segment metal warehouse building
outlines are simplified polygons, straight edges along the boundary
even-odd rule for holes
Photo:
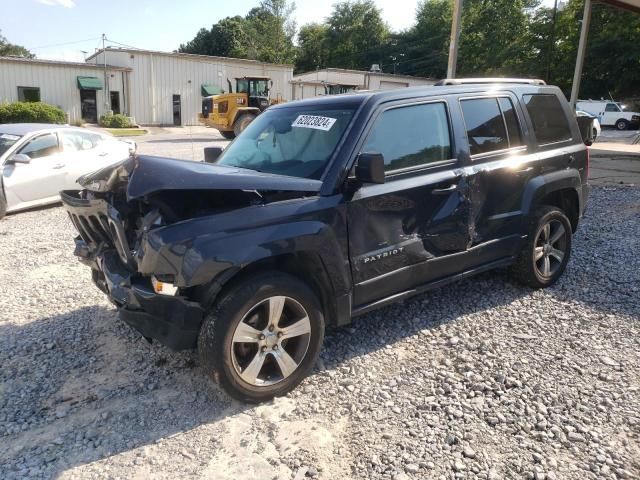
[[[229,90],[227,79],[235,87],[234,78],[246,76],[267,76],[272,79],[271,96],[291,100],[292,65],[272,64],[251,60],[129,49],[107,49],[98,51],[87,59],[86,63],[77,63],[6,57],[0,57],[0,102],[21,100],[40,101],[60,106],[67,114],[70,123],[83,119],[94,124],[101,115],[110,110],[133,117],[140,125],[196,125],[203,96]]]
[[[382,90],[435,84],[436,80],[428,78],[383,73],[379,71],[368,71],[334,68],[327,68],[300,74],[293,76],[291,99],[301,99],[321,95],[340,93],[355,90]]]
[[[83,118],[95,124],[99,115],[105,111],[105,90],[101,87],[104,76],[104,66],[99,68],[90,64],[9,57],[0,57],[0,102],[29,101],[41,101],[61,107],[66,112],[70,122],[78,121]],[[119,101],[119,106],[122,111],[127,111],[126,79],[131,69],[107,66],[107,76],[112,79],[110,86],[111,96]]]

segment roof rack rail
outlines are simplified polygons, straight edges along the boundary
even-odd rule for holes
[[[546,85],[546,81],[539,79],[515,78],[506,78],[496,77],[494,78],[454,78],[452,79],[448,78],[438,81],[434,86],[455,85],[489,84],[498,83],[519,84],[542,85]]]

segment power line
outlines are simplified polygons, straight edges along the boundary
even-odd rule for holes
[[[50,48],[69,45],[83,43],[90,41],[93,41],[100,38],[96,37],[93,37],[93,38],[68,42],[56,44],[44,45],[45,46],[31,47],[28,49],[32,50]]]

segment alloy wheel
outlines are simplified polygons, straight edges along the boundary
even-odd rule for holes
[[[310,343],[311,325],[308,313],[300,303],[291,297],[283,296],[272,296],[254,305],[244,316],[235,329],[232,339],[232,361],[235,371],[245,382],[254,386],[268,386],[280,382],[293,374],[305,357]]]
[[[567,243],[566,238],[567,232],[563,224],[558,220],[551,220],[539,230],[535,243],[534,254],[534,259],[535,267],[539,275],[546,278],[552,277],[562,265],[566,253]]]

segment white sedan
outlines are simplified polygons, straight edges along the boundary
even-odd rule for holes
[[[121,140],[89,130],[65,126],[45,124],[0,124],[0,166],[2,173],[0,188],[0,219],[6,213],[58,202],[60,190],[80,188],[75,181],[81,176],[122,160],[135,153],[136,144],[131,141]]]

